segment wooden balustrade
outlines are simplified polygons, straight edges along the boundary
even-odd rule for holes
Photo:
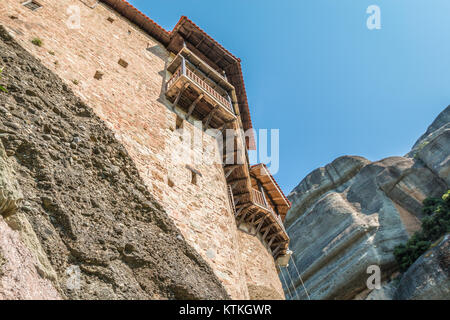
[[[271,207],[267,204],[263,194],[259,191],[255,189],[252,189],[252,196],[253,202],[259,206],[264,208],[268,211],[270,212],[270,213],[277,222],[284,232],[286,232],[282,221],[280,216],[273,211],[272,207]]]
[[[230,111],[234,114],[234,112],[232,104],[216,90],[199,77],[195,72],[190,70],[186,65],[184,69],[182,64],[178,68],[171,77],[167,84],[167,89],[171,88],[174,83],[183,75],[183,70],[185,70],[185,76],[187,77],[197,85],[221,104]]]

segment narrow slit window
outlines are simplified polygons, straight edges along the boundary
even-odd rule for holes
[[[27,2],[23,2],[22,5],[33,11],[35,11],[42,7],[38,2],[34,1],[25,1]]]
[[[129,64],[125,60],[121,59],[118,61],[118,64],[124,68],[127,68]]]
[[[176,120],[176,130],[183,129],[184,125],[184,121],[182,117],[181,119],[181,117],[177,115]]]
[[[113,23],[115,21],[112,17],[108,17],[107,20],[108,21],[111,23]]]
[[[197,185],[197,174],[195,172],[191,171],[191,184],[196,185]]]

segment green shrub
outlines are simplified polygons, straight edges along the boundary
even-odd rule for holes
[[[41,47],[43,44],[42,40],[38,38],[35,38],[31,40],[32,44],[37,45],[35,46]]]
[[[422,221],[422,230],[418,231],[409,239],[407,243],[397,246],[394,250],[394,254],[402,272],[406,271],[417,259],[429,249],[431,245],[444,235],[450,231],[450,190],[443,195],[441,199],[433,198],[427,198],[423,203],[423,211],[427,216]]]
[[[6,92],[7,94],[8,90],[7,89],[0,85],[0,91]],[[0,80],[1,78],[1,73],[3,72],[3,68],[0,68]]]

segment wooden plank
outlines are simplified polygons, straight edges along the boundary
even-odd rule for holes
[[[264,242],[265,240],[265,239],[268,234],[270,230],[270,228],[267,228],[263,235],[262,239],[263,239]],[[263,232],[262,230],[261,232]]]
[[[207,119],[205,125],[205,129],[208,129],[210,121],[211,121],[213,116],[217,111],[220,106],[218,105],[216,105],[212,111],[211,111],[207,117]]]
[[[198,103],[203,97],[205,95],[201,94],[200,94],[197,99],[193,102],[189,108],[188,112],[186,116],[186,120],[189,120],[190,117],[195,109],[195,108]]]
[[[237,226],[238,224],[238,227],[241,225],[248,213],[248,211],[244,213],[239,220]]]
[[[234,183],[239,183],[247,180],[247,177],[243,177],[245,178],[240,178],[230,181],[228,181],[229,184]]]
[[[237,167],[238,166],[234,166],[229,170],[228,171],[225,175],[225,179],[229,179],[227,178],[234,172]]]
[[[282,246],[280,245],[279,244],[273,252],[273,253],[274,259],[275,257],[280,250],[281,250]]]
[[[265,217],[264,216],[260,219],[262,219],[261,222],[260,221],[256,230],[255,235],[257,235],[259,233],[262,226],[264,222]]]
[[[204,35],[202,38],[195,47],[197,48],[202,44],[206,37]]]
[[[275,239],[275,237],[273,237],[270,241],[268,245],[269,249],[270,248],[272,244]]]
[[[172,108],[174,111],[184,91],[189,87],[189,83],[186,83],[180,90],[175,100]]]
[[[237,218],[243,210],[244,210],[249,206],[243,206],[237,211],[236,212],[235,217]]]

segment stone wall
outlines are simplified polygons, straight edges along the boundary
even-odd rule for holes
[[[212,267],[232,298],[247,299],[249,295],[244,271],[246,267],[241,260],[239,237],[234,217],[230,209],[222,165],[210,165],[218,158],[215,152],[203,152],[217,148],[216,141],[210,136],[205,134],[192,123],[183,122],[184,136],[177,129],[176,122],[177,116],[164,96],[164,88],[168,75],[166,67],[172,57],[162,45],[102,3],[91,8],[88,1],[66,0],[57,1],[41,0],[42,8],[34,12],[24,7],[19,0],[7,0],[2,2],[0,21],[23,47],[35,56],[47,67],[61,77],[72,90],[87,103],[115,134],[116,138],[125,146],[149,190],[164,208],[186,239]],[[172,157],[181,142],[186,140],[186,136],[200,135],[200,143],[188,147],[191,153],[205,157],[202,163],[191,165],[202,175],[197,178],[197,184],[192,183],[191,172],[184,162],[179,163]],[[70,16],[69,7],[74,5],[79,7],[81,18],[81,29],[69,29]],[[276,274],[275,266],[269,265],[270,270],[265,270],[259,275],[264,276],[266,272]],[[31,43],[34,38],[42,39],[42,47]],[[125,68],[118,63],[121,58],[128,64]]]
[[[278,275],[274,270],[276,270],[274,259],[268,251],[262,244],[260,239],[244,231],[239,230],[238,232],[241,249],[242,262],[245,272],[247,286],[249,291],[250,299],[255,300],[277,300],[284,299],[284,294]]]

